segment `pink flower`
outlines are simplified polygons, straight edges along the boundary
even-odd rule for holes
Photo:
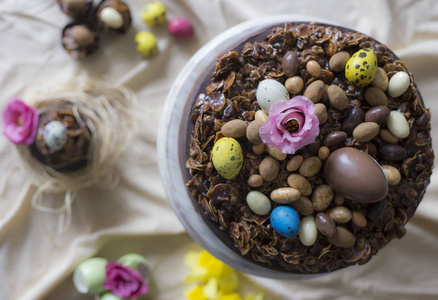
[[[293,154],[299,149],[313,142],[319,134],[319,121],[315,113],[315,106],[311,100],[303,96],[297,96],[288,101],[278,101],[273,104],[270,109],[268,121],[260,127],[259,133],[261,138],[266,145],[272,148],[276,148],[283,153],[289,154]]]
[[[8,103],[3,112],[3,134],[10,140],[14,143],[17,144],[29,145],[32,144],[37,131],[38,121],[39,116],[36,108],[27,105],[16,97],[14,97],[11,102]]]
[[[148,292],[148,287],[138,271],[130,268],[126,266],[112,262],[108,262],[106,266],[106,278],[104,284],[104,288],[111,291],[117,297],[129,299],[138,297]]]

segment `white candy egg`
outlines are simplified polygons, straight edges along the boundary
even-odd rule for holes
[[[404,93],[406,92],[409,87],[410,83],[410,78],[409,76],[406,72],[400,71],[393,75],[389,81],[388,88],[388,92],[391,97],[395,98],[400,96]]]
[[[51,121],[45,125],[43,132],[43,138],[48,148],[53,150],[56,151],[62,149],[65,145],[67,141],[68,137],[67,129],[66,128],[61,122],[57,121]]]
[[[104,8],[103,8],[100,14],[100,17],[102,21],[110,27],[116,29],[121,28],[123,24],[123,18],[121,14],[115,9],[111,7],[106,7]]]
[[[261,109],[267,113],[269,113],[270,108],[272,104],[278,101],[286,101],[290,100],[290,96],[285,86],[279,82],[275,80],[271,79],[265,79],[259,83],[256,94],[257,101]]]

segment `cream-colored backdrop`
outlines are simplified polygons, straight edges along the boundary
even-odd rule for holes
[[[73,205],[72,223],[67,232],[51,240],[44,229],[53,231],[56,227],[57,217],[37,211],[31,206],[30,197],[35,190],[21,171],[7,173],[16,163],[13,147],[4,136],[0,136],[0,182],[9,177],[6,192],[0,199],[0,300],[51,299],[93,299],[93,297],[78,294],[72,284],[72,271],[80,261],[93,256],[100,256],[114,260],[127,252],[137,252],[146,256],[151,263],[153,278],[149,299],[182,299],[183,277],[187,271],[183,263],[185,253],[196,246],[184,230],[168,204],[159,178],[155,145],[157,138],[157,125],[167,92],[185,63],[201,46],[226,29],[243,21],[263,16],[289,13],[319,17],[368,34],[392,48],[406,63],[412,72],[427,104],[431,108],[434,142],[438,141],[438,1],[392,0],[359,1],[225,0],[162,0],[168,8],[168,17],[182,16],[192,21],[196,31],[196,38],[181,43],[170,37],[165,25],[150,29],[140,18],[140,9],[148,0],[128,0],[134,20],[133,28],[124,36],[101,36],[101,50],[88,58],[78,61],[65,54],[60,43],[61,30],[70,20],[62,14],[55,0],[0,0],[0,109],[25,86],[71,78],[78,75],[103,77],[112,82],[122,83],[136,92],[145,112],[140,125],[141,130],[132,147],[125,152],[118,165],[122,180],[116,190],[87,189],[81,192]],[[408,232],[403,239],[393,241],[364,267],[354,267],[325,276],[298,281],[278,281],[241,275],[242,291],[265,290],[266,299],[438,299],[438,179],[435,173],[427,193],[416,214],[407,227]],[[149,60],[142,59],[135,51],[133,40],[135,32],[149,29],[157,35],[160,53]],[[59,205],[59,197],[54,197],[52,205]]]

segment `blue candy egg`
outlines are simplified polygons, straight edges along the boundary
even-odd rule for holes
[[[273,229],[281,235],[289,238],[297,236],[299,232],[300,226],[300,219],[299,215],[293,208],[286,206],[278,206],[271,211],[270,221]]]
[[[66,127],[61,122],[57,121],[51,121],[45,125],[43,132],[43,138],[48,148],[57,151],[63,148],[65,145],[68,139],[68,133]]]

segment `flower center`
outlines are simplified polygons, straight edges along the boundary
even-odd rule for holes
[[[286,125],[285,127],[286,129],[290,134],[295,133],[299,131],[299,124],[297,120],[295,119],[291,119],[293,120],[289,120],[285,125]]]
[[[17,120],[17,122],[19,126],[23,126],[24,122],[23,124],[23,120],[21,116],[19,116]]]

